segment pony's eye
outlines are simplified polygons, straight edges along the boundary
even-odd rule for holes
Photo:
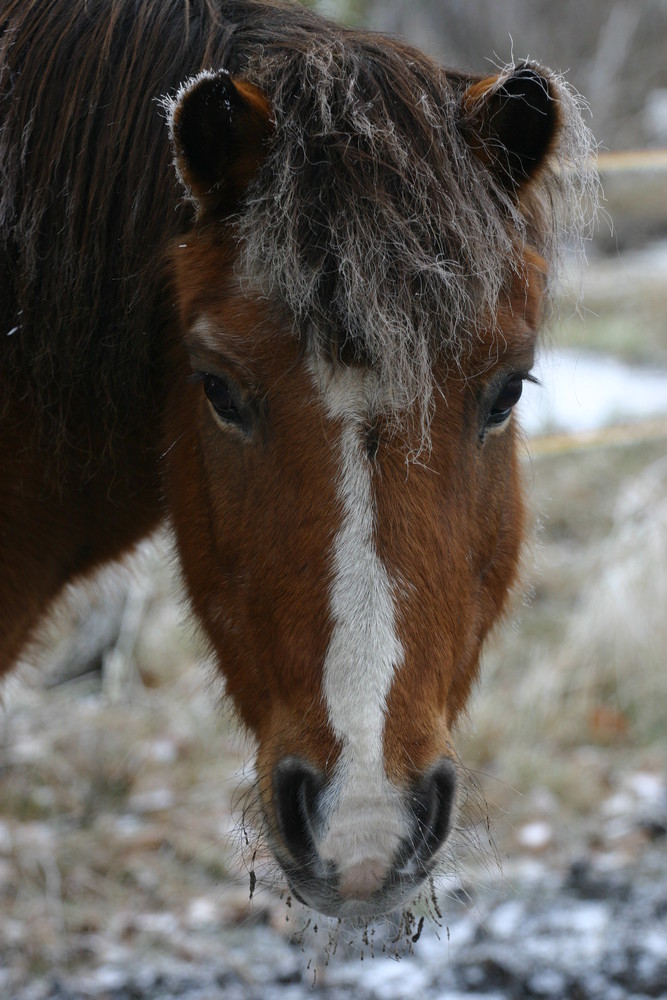
[[[508,421],[513,408],[518,402],[522,394],[523,384],[528,375],[515,373],[508,377],[495,398],[489,410],[486,420],[486,429],[499,428]]]
[[[219,419],[226,423],[234,424],[241,427],[245,426],[245,420],[241,406],[230,384],[222,377],[208,373],[201,373],[200,377],[206,397]]]

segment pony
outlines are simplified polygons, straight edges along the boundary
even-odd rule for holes
[[[577,229],[592,189],[591,140],[579,99],[557,74],[526,61],[484,76],[449,70],[397,40],[339,26],[288,0],[0,0],[0,674],[15,664],[61,589],[122,555],[165,520],[171,524],[193,615],[201,624],[240,720],[255,738],[262,820],[274,856],[298,899],[329,915],[369,918],[407,904],[438,865],[455,819],[458,772],[453,734],[474,682],[484,639],[504,611],[518,576],[525,519],[514,408],[529,374],[562,249]]]

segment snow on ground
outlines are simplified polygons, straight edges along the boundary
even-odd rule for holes
[[[629,365],[614,358],[587,351],[546,349],[539,358],[534,371],[542,385],[526,383],[518,410],[522,426],[531,435],[552,432],[591,431],[614,423],[667,415],[667,370]]]

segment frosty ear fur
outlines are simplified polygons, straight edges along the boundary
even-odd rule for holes
[[[184,84],[174,99],[168,102],[169,124],[176,168],[182,183],[202,211],[218,209],[226,202],[231,209],[239,199],[256,173],[266,153],[266,141],[272,130],[270,105],[260,90],[246,81],[233,79],[226,70],[216,72],[204,71]]]

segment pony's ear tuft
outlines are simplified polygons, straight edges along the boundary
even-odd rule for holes
[[[262,92],[250,82],[233,79],[226,70],[214,72],[205,71],[184,84],[175,98],[168,106],[170,131],[178,174],[185,187],[203,211],[228,207],[231,211],[257,172],[266,154],[266,142],[272,130],[271,107]]]
[[[560,125],[559,101],[549,77],[531,65],[525,63],[514,68],[510,75],[504,74],[487,78],[470,86],[463,96],[462,104],[464,133],[473,152],[494,174],[499,184],[511,193],[515,193],[536,175],[557,141]]]

